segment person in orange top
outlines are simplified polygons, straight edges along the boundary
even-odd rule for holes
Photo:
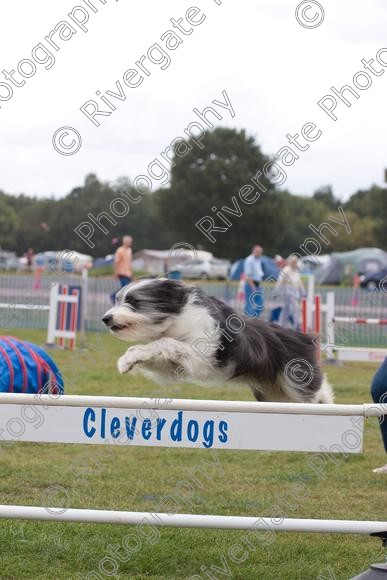
[[[133,280],[132,269],[132,236],[124,236],[122,240],[122,245],[116,250],[114,258],[114,273],[115,277],[119,279],[120,284],[120,288],[127,285]],[[110,295],[113,303],[115,302],[115,296],[118,291]]]

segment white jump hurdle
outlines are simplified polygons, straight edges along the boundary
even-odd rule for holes
[[[258,517],[201,515],[187,514],[177,514],[80,509],[57,509],[57,513],[54,513],[55,508],[46,509],[42,507],[20,506],[0,506],[0,519],[16,519],[67,522],[133,525],[142,524],[145,518],[153,517],[152,524],[161,527],[195,528],[240,530],[267,530],[273,527],[273,523],[270,518]],[[383,534],[387,529],[387,522],[344,520],[329,520],[288,518],[275,524],[276,531],[291,532],[324,533],[355,534],[365,535],[376,534]]]
[[[75,347],[79,301],[79,290],[73,290],[71,295],[68,292],[68,288],[65,284],[60,290],[58,285],[56,284],[51,287],[50,294],[50,298],[49,315],[47,337],[47,345],[53,346],[57,340],[60,347],[64,347],[66,338],[69,340],[69,349],[73,351]],[[70,307],[70,328],[66,329],[68,309]]]
[[[339,453],[344,444],[346,453],[360,453],[363,448],[364,421],[366,417],[387,415],[387,408],[379,404],[349,405],[332,405],[171,399],[159,401],[147,398],[12,394],[0,394],[0,424],[4,426],[2,438],[6,441],[34,441],[50,443],[66,443],[134,445],[154,447],[184,447],[250,450],[277,450]],[[1,505],[0,518],[32,520],[135,525],[143,522],[145,517],[153,517],[155,525],[177,527],[246,530],[266,530],[273,525],[271,518],[115,511],[105,510],[72,509]],[[287,518],[274,526],[277,531],[387,535],[387,522],[375,521],[300,519]],[[32,424],[28,411],[33,406],[39,406],[44,413],[44,422],[39,428]],[[20,417],[24,419],[23,428],[17,431],[16,426],[21,424]]]
[[[382,362],[387,356],[387,349],[381,348],[344,346],[348,340],[348,336],[338,330],[337,325],[339,323],[349,325],[344,329],[353,331],[354,325],[372,325],[383,326],[387,325],[387,319],[375,318],[335,316],[335,297],[334,292],[328,292],[326,296],[326,303],[321,303],[320,295],[315,295],[311,300],[303,298],[301,306],[301,328],[303,332],[312,331],[324,339],[323,341],[322,348],[326,354],[328,360],[344,362],[344,361],[369,362]],[[343,345],[336,344],[336,339],[338,336],[342,339]],[[325,325],[323,325],[323,316],[324,314]],[[312,319],[312,324],[307,323]]]
[[[387,349],[367,347],[359,347],[341,346],[334,349],[337,360],[342,361],[371,362],[382,362],[387,356]],[[351,325],[373,325],[382,326],[387,325],[387,320],[378,318],[367,318],[334,316],[334,309],[333,312],[333,316],[330,322],[331,334],[332,332],[335,337],[339,332],[336,326],[337,323],[345,323]]]
[[[29,311],[34,310],[48,312],[47,345],[54,346],[57,340],[62,348],[65,344],[64,340],[68,339],[69,343],[69,349],[73,350],[75,346],[77,325],[78,309],[80,305],[79,296],[79,291],[74,289],[70,295],[68,292],[68,287],[65,285],[60,289],[58,284],[54,284],[51,288],[50,293],[49,305],[31,305],[20,303],[0,303],[0,309],[4,309],[25,310]],[[69,329],[66,328],[68,315],[67,312],[69,308]]]

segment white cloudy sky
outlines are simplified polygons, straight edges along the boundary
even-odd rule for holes
[[[373,59],[380,48],[386,47],[387,3],[383,0],[319,0],[325,9],[325,21],[316,29],[305,29],[298,24],[294,15],[299,0],[225,0],[219,5],[213,0],[173,0],[138,2],[92,0],[99,10],[97,14],[90,12],[87,34],[79,30],[67,43],[59,40],[60,51],[55,53],[56,63],[49,71],[39,64],[36,74],[21,88],[15,87],[11,100],[0,103],[0,188],[7,192],[61,196],[82,183],[86,173],[95,172],[101,179],[112,181],[123,175],[133,177],[145,172],[148,164],[195,119],[192,108],[204,109],[226,89],[235,111],[233,120],[226,110],[219,124],[244,129],[255,136],[266,154],[273,154],[286,143],[286,133],[299,131],[306,122],[315,122],[323,133],[288,171],[287,188],[296,193],[308,194],[321,185],[332,184],[337,195],[344,199],[356,190],[374,183],[382,184],[384,168],[387,164],[386,138],[387,132],[387,74],[373,78],[373,83],[350,108],[339,102],[336,111],[338,119],[335,123],[317,106],[317,101],[330,92],[330,87],[352,83],[353,74],[362,69],[361,59]],[[81,0],[63,0],[59,3],[46,0],[14,0],[3,5],[0,23],[1,70],[15,68],[21,59],[30,58],[32,48],[44,38],[60,20],[70,20],[67,15],[76,4],[86,6]],[[122,83],[122,75],[153,44],[172,26],[169,19],[181,17],[193,5],[199,6],[207,17],[173,53],[171,65],[165,71],[150,63],[151,74],[137,89],[130,89]],[[86,100],[95,98],[95,91],[115,90],[119,78],[127,94],[126,101],[115,101],[117,108],[109,117],[99,117],[102,126],[96,128],[78,109]],[[83,137],[82,149],[73,156],[61,156],[54,150],[51,140],[56,129],[68,125],[76,128]]]

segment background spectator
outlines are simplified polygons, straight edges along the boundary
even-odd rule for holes
[[[131,282],[133,278],[132,271],[132,236],[124,236],[122,240],[122,245],[118,247],[115,253],[114,260],[114,276],[118,279],[120,284],[120,288],[127,285]],[[114,293],[111,296],[113,304],[115,301],[115,296],[118,291]]]
[[[294,255],[289,258],[281,270],[277,283],[283,297],[283,303],[279,318],[279,324],[283,327],[298,330],[300,329],[300,304],[302,296],[305,294],[305,289],[299,271],[298,257]]]
[[[264,276],[264,270],[261,259],[263,251],[263,248],[259,245],[254,245],[250,255],[244,260],[245,288],[245,314],[252,317],[260,317],[264,308],[264,298],[260,286]]]

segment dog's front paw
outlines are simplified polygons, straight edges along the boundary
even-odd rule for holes
[[[140,354],[135,348],[131,348],[123,356],[118,359],[117,363],[117,367],[120,374],[124,374],[130,371],[134,366],[136,364],[142,361]]]
[[[117,364],[118,371],[120,374],[124,374],[128,372],[132,367],[127,363],[127,359],[126,355],[124,355],[118,359]]]

